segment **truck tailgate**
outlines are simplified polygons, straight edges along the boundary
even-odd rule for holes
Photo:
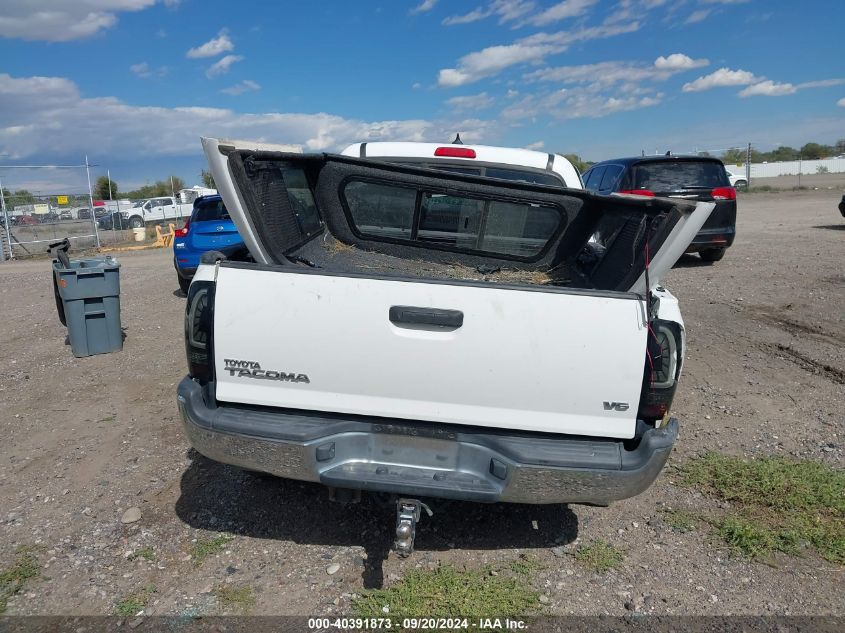
[[[642,303],[633,295],[551,288],[521,289],[454,282],[413,281],[328,274],[305,270],[223,262],[217,273],[214,350],[218,400],[238,403],[556,433],[628,438],[634,435],[636,409],[642,383],[646,328]],[[461,326],[430,325],[431,314],[455,317],[459,312],[462,318]]]

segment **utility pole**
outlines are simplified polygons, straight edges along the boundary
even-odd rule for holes
[[[8,259],[14,259],[11,240],[10,228],[10,224],[3,192],[2,180],[0,180],[0,208],[2,208],[2,212],[4,219],[4,223],[8,246],[9,248],[9,255]],[[6,260],[5,252],[0,243],[0,261]]]
[[[747,145],[746,158],[746,172],[745,174],[747,183],[746,188],[750,188],[751,182],[751,145],[750,141]]]
[[[123,227],[122,217],[120,215],[119,203],[118,202],[117,210],[117,214],[115,219],[115,213],[110,207],[109,212],[111,219],[112,228],[113,234],[113,238],[115,238],[116,232],[116,223],[119,222],[121,223],[121,227]],[[110,175],[110,169],[107,169],[107,174],[109,193],[109,202],[113,201],[112,195],[112,191]]]
[[[90,177],[90,169],[87,155],[85,155],[85,162],[88,185],[89,193],[89,198],[91,213],[91,219],[94,230],[96,244],[96,248],[100,249],[100,242],[96,219],[96,215],[93,202],[93,196]]]

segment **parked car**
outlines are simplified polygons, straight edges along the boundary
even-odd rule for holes
[[[32,215],[20,215],[12,218],[12,224],[16,226],[38,225],[40,222],[38,218]]]
[[[838,206],[840,212],[843,217],[845,217],[845,195],[843,195],[841,200]]]
[[[180,289],[187,294],[192,278],[199,264],[201,255],[206,251],[226,249],[244,244],[219,194],[197,198],[193,204],[193,209],[183,228],[176,230],[173,243],[174,255],[174,264]]]
[[[94,208],[95,218],[99,219],[110,215],[111,213],[107,207],[103,206],[98,206]]]
[[[62,210],[59,214],[59,219],[62,220],[72,220],[73,218],[73,214],[71,210]]]
[[[737,189],[745,189],[748,185],[748,181],[745,175],[739,175],[732,172],[726,170],[727,175],[731,186]]]
[[[106,230],[110,230],[114,229],[121,230],[130,228],[130,223],[128,217],[128,213],[125,211],[115,211],[108,215],[102,217],[97,220],[98,228]]]
[[[702,228],[688,246],[686,252],[697,253],[704,261],[713,262],[720,260],[734,241],[736,229],[736,190],[731,186],[723,163],[716,158],[693,156],[678,156],[666,155],[616,159],[594,164],[583,176],[587,190],[604,195],[616,193],[655,197],[664,197],[714,203],[715,208]]]
[[[324,483],[336,498],[373,491],[396,499],[396,548],[402,556],[411,553],[422,496],[483,502],[604,504],[642,493],[659,474],[678,435],[678,422],[668,414],[681,372],[686,342],[677,300],[661,284],[716,205],[707,201],[596,195],[580,190],[341,155],[296,155],[252,150],[236,142],[202,139],[211,172],[253,261],[234,261],[210,253],[203,257],[187,295],[185,327],[189,375],[178,385],[178,405],[190,443],[200,453],[216,461],[284,477]]]
[[[39,220],[43,223],[56,222],[59,218],[59,213],[51,211],[40,215]]]
[[[91,219],[91,212],[90,208],[80,208],[77,212],[77,218],[80,219]]]

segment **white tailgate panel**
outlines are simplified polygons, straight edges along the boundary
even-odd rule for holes
[[[217,278],[214,350],[218,400],[230,402],[546,432],[626,438],[633,436],[643,374],[646,336],[640,300],[497,288],[291,273],[268,270],[220,267]],[[396,305],[457,310],[464,312],[463,326],[453,331],[433,331],[395,326],[389,319],[389,308]],[[309,384],[243,377],[224,370],[224,358],[259,362],[261,369],[308,375]],[[628,410],[606,409],[603,403],[628,403]]]

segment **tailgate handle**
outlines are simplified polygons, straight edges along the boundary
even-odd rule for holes
[[[389,318],[392,323],[399,325],[424,325],[455,329],[461,327],[463,323],[463,312],[454,310],[408,306],[391,306],[389,310]]]

